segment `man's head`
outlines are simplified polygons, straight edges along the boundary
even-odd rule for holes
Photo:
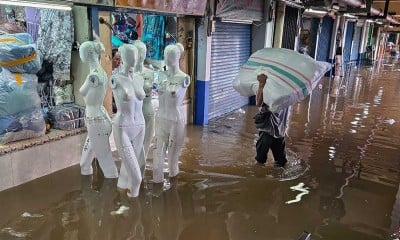
[[[112,69],[118,68],[120,66],[121,62],[121,58],[120,54],[117,49],[113,49],[112,52]]]

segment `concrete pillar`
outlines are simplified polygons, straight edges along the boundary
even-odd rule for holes
[[[197,36],[196,47],[197,51],[196,56],[196,61],[197,70],[195,82],[195,112],[194,123],[197,125],[204,125],[208,124],[208,109],[209,101],[210,75],[211,53],[211,36],[207,36],[208,23],[207,19],[203,18],[197,24]]]
[[[108,78],[106,79],[109,79],[112,73],[112,41],[111,43],[112,35],[111,30],[104,24],[100,24],[99,29],[99,39],[103,44],[105,48],[105,52],[102,55],[101,60],[101,64],[103,68],[107,74]],[[103,105],[104,105],[110,116],[112,115],[112,90],[109,84],[107,84],[106,96],[105,97]],[[108,22],[110,22],[111,18],[110,12],[106,11],[99,11],[98,16],[103,18]],[[96,21],[99,22],[98,19],[92,19],[92,21]]]
[[[337,45],[337,40],[338,36],[337,36],[340,23],[340,18],[338,17],[336,17],[334,21],[331,36],[332,36],[331,39],[329,55],[328,63],[329,62],[333,64],[334,64],[335,60]],[[331,76],[333,75],[333,71],[331,70],[329,74],[329,76]]]
[[[377,60],[379,53],[380,44],[381,40],[381,29],[379,26],[376,38],[375,49],[374,54],[374,58],[372,59]]]
[[[85,64],[83,64],[80,58],[78,51],[72,51],[71,56],[71,74],[73,79],[75,102],[77,104],[83,106],[85,105],[82,95],[79,92],[80,87],[82,86],[86,78],[89,73],[89,67]],[[90,40],[90,28],[88,18],[89,18],[88,13],[87,7],[79,6],[73,6],[73,12],[74,22],[79,23],[79,27],[74,27],[74,32],[75,40],[82,44],[84,42]]]
[[[395,44],[398,45],[399,43],[400,37],[400,33],[397,33],[396,36]]]
[[[281,48],[282,44],[282,40],[284,27],[285,13],[285,9],[286,5],[284,1],[278,1],[277,4],[277,10],[275,24],[274,42],[273,47],[276,48]]]
[[[363,27],[362,29],[362,33],[360,45],[358,57],[358,65],[360,65],[361,64],[364,57],[365,51],[366,53],[366,48],[368,39],[369,25],[367,21],[364,21]]]
[[[323,19],[321,17],[318,25],[318,27],[316,41],[315,49],[313,58],[316,59],[317,59],[318,49],[319,44],[320,32],[321,34],[322,23]]]

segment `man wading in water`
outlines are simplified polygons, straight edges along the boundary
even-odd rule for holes
[[[268,78],[265,73],[259,73],[257,77],[259,84],[256,96],[256,104],[260,109],[260,113],[265,113],[265,124],[262,128],[258,128],[259,132],[259,139],[257,140],[256,147],[257,156],[255,158],[259,164],[264,164],[267,160],[267,156],[270,148],[272,151],[276,166],[284,167],[287,161],[286,156],[285,145],[285,141],[284,137],[286,130],[287,119],[288,113],[288,107],[276,113],[272,113],[269,109],[269,106],[263,102],[263,90],[265,86],[266,82]]]

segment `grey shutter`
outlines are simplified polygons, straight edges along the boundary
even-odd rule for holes
[[[319,36],[317,55],[316,59],[319,61],[324,61],[328,62],[329,58],[329,54],[331,42],[331,38],[333,27],[334,20],[328,16],[324,16],[321,27],[321,32]]]
[[[357,61],[358,59],[359,50],[361,38],[362,31],[362,27],[360,27],[356,26],[354,32],[353,39],[353,43],[351,55],[351,61]]]
[[[294,50],[295,46],[296,34],[298,31],[298,23],[297,25],[298,19],[298,10],[299,9],[287,6],[286,5],[285,12],[284,25],[282,43],[282,48],[284,48]]]
[[[211,119],[240,108],[241,107],[248,104],[249,101],[247,97],[240,96],[232,87],[232,82],[238,73],[240,68],[248,59],[250,55],[251,37],[251,25],[217,22],[216,21],[215,30],[212,34],[211,59],[211,65],[210,69],[211,73],[210,81],[209,104],[209,112],[208,117]]]
[[[344,47],[343,55],[344,61],[345,63],[350,62],[351,58],[351,53],[352,43],[354,31],[355,23],[353,22],[348,22],[346,30],[345,40]]]

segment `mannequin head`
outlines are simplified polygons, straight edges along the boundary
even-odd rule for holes
[[[137,48],[138,52],[138,61],[137,59],[138,64],[143,64],[146,57],[147,48],[145,44],[141,41],[139,40],[135,40],[137,41],[134,41],[133,45]]]
[[[168,68],[174,67],[178,67],[179,69],[179,61],[181,56],[184,51],[184,48],[182,44],[180,43],[175,43],[177,44],[169,45],[167,46],[164,51],[164,56],[166,64]]]
[[[97,41],[86,41],[80,46],[79,51],[81,60],[85,63],[93,63],[100,62],[101,55],[105,50],[104,46],[101,42]]]
[[[120,46],[118,51],[120,52],[121,56],[122,63],[124,68],[131,68],[135,66],[138,59],[138,51],[136,47],[134,45],[130,44],[122,44],[124,45]]]

